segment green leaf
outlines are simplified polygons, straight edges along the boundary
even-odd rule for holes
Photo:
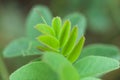
[[[74,13],[70,14],[63,19],[65,20],[69,19],[71,22],[72,26],[73,26],[77,25],[78,27],[78,37],[79,35],[78,39],[83,36],[86,30],[86,28],[87,24],[86,19],[82,14],[78,13]]]
[[[42,46],[38,46],[37,49],[43,52],[49,51],[58,52],[60,51],[56,50],[44,45],[40,45]]]
[[[37,5],[33,7],[29,14],[26,22],[27,32],[27,36],[31,38],[32,39],[33,39],[40,35],[40,33],[36,30],[34,28],[37,24],[44,23],[46,21],[49,26],[50,24],[51,26],[52,15],[49,9],[45,6],[39,5]],[[43,21],[43,17],[45,20],[45,21]]]
[[[91,44],[93,45],[89,45],[84,48],[83,49],[81,53],[80,59],[81,58],[87,56],[94,55],[99,56],[103,56],[113,58],[119,60],[120,58],[120,53],[119,48],[113,45],[99,44]]]
[[[55,34],[53,30],[49,25],[45,24],[37,24],[35,28],[43,34],[54,36],[55,36]]]
[[[53,18],[52,22],[52,26],[55,32],[57,38],[58,38],[60,33],[60,29],[62,25],[62,22],[60,17],[57,17]]]
[[[55,37],[48,35],[42,35],[38,37],[37,36],[38,41],[45,45],[46,46],[47,46],[53,49],[58,50],[59,46],[59,42]]]
[[[20,68],[13,73],[11,74],[10,79],[11,80],[59,80],[58,77],[58,76],[54,70],[53,72],[53,70],[50,66],[45,63],[38,61],[34,62],[32,62]]]
[[[73,26],[73,29],[71,33],[70,32],[70,36],[67,42],[63,48],[62,53],[63,55],[68,56],[74,47],[76,42],[76,39],[78,35],[78,29],[76,25],[74,28]]]
[[[76,61],[80,55],[81,52],[84,44],[85,40],[84,36],[82,37],[81,38],[78,43],[77,43],[72,51],[68,57],[68,61],[69,59],[72,63]]]
[[[16,40],[15,40],[8,45],[5,49],[3,53],[4,56],[7,57],[11,57],[24,56],[30,55],[41,54],[41,52],[36,49],[37,43],[34,41],[30,40],[26,38],[21,38]]]
[[[69,36],[71,25],[70,21],[67,20],[64,24],[60,32],[60,38],[59,39],[60,43],[60,47],[63,47],[66,43],[69,37]]]
[[[81,78],[88,77],[97,76],[111,71],[119,68],[119,62],[116,60],[110,58],[98,56],[88,56],[86,57],[81,59],[74,64],[75,67],[79,73]]]
[[[52,52],[50,53],[49,51],[47,54],[46,52],[43,56],[43,62],[46,62],[47,63],[59,74],[60,80],[80,80],[79,77],[79,75],[75,68],[73,66],[63,55],[59,54],[55,54]]]
[[[89,77],[81,79],[82,80],[100,80],[102,79],[92,77]]]

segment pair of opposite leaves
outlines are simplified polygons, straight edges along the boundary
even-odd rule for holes
[[[78,27],[76,26],[73,27],[71,31],[71,22],[68,20],[65,21],[63,25],[61,25],[62,23],[61,19],[59,18],[61,17],[57,17],[53,18],[52,22],[52,26],[51,28],[48,24],[47,26],[47,23],[43,24],[38,24],[35,28],[43,34],[38,37],[37,38],[40,43],[42,43],[42,46],[37,47],[41,50],[46,51],[50,51],[57,52],[63,54],[66,58],[67,56],[68,60],[72,62],[72,63],[77,60],[77,59],[79,56],[83,46],[85,39],[83,35],[77,42],[78,32]]]

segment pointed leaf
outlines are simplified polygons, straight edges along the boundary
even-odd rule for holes
[[[71,25],[70,21],[67,20],[64,24],[61,30],[60,35],[59,42],[60,40],[60,47],[63,47],[67,41],[69,36]]]
[[[78,71],[81,77],[81,78],[86,77],[88,77],[97,76],[108,72],[119,68],[119,61],[109,58],[105,57],[97,56],[89,56],[85,57],[77,61],[74,65]]]
[[[78,33],[78,28],[75,26],[72,31],[68,40],[64,47],[63,46],[62,54],[66,56],[69,55],[73,48],[76,42],[76,40]]]
[[[62,22],[60,17],[56,17],[54,18],[53,18],[52,22],[52,26],[55,32],[57,39],[59,37],[60,31],[61,26]]]
[[[79,75],[75,68],[73,66],[63,55],[59,54],[55,54],[52,52],[50,53],[49,51],[47,54],[46,52],[44,56],[43,54],[43,61],[47,63],[59,74],[60,80],[80,80],[79,77]]]
[[[78,41],[79,39],[79,38],[83,36],[85,33],[87,25],[87,22],[85,16],[79,13],[75,12],[75,13],[70,14],[65,17],[64,20],[65,20],[69,19],[71,22],[72,27],[73,26],[77,25],[78,27]]]
[[[38,46],[37,49],[43,52],[49,51],[58,52],[59,52],[59,50],[51,49],[53,48],[43,45],[45,46],[42,45],[40,46]]]
[[[13,73],[11,74],[10,79],[11,80],[59,80],[58,77],[58,76],[54,70],[53,72],[53,70],[50,66],[45,63],[38,61],[34,62],[32,62],[20,68]]]
[[[43,34],[54,36],[55,36],[55,34],[53,30],[49,25],[45,24],[37,24],[35,28]]]
[[[53,49],[57,50],[59,47],[59,42],[55,37],[48,35],[42,35],[38,37],[37,36],[38,41],[45,45],[46,46],[47,46]]]
[[[52,15],[49,9],[45,6],[39,5],[37,5],[33,7],[29,14],[27,18],[26,24],[27,30],[27,36],[32,39],[34,39],[38,36],[41,34],[36,30],[34,28],[37,24],[44,23],[43,18],[45,19],[48,25],[51,25]]]
[[[76,45],[68,57],[68,61],[69,59],[72,63],[76,61],[80,55],[81,52],[84,44],[85,40],[84,36],[83,36]]]

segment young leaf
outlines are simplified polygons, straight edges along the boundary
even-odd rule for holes
[[[93,45],[89,45],[84,48],[83,49],[81,53],[80,59],[81,58],[87,56],[93,55],[98,56],[103,56],[113,58],[119,60],[120,60],[120,51],[118,47],[117,49],[117,47],[113,45],[99,44],[91,44]]]
[[[80,37],[81,38],[83,34],[84,36],[85,30],[86,32],[87,23],[86,19],[82,14],[75,12],[77,13],[73,13],[68,15],[63,19],[65,20],[69,19],[71,22],[72,26],[73,26],[77,25],[78,27],[78,32],[79,30],[78,35],[78,41]]]
[[[59,46],[59,42],[55,37],[48,35],[42,35],[38,37],[37,36],[38,41],[47,46],[53,49],[58,50]]]
[[[73,48],[76,42],[76,40],[78,33],[78,28],[75,26],[70,34],[70,36],[67,42],[63,48],[62,53],[62,54],[66,56],[69,55]]]
[[[61,30],[60,35],[59,42],[60,40],[60,47],[63,47],[66,43],[68,39],[70,31],[71,25],[70,21],[67,20],[64,24]]]
[[[68,57],[68,61],[69,59],[72,63],[76,61],[80,55],[81,52],[84,44],[85,39],[84,36],[83,36],[76,45]]]
[[[37,42],[33,41],[34,40],[30,40],[27,38],[21,38],[16,40],[15,40],[8,45],[5,49],[3,53],[4,56],[7,57],[12,57],[23,56],[30,55],[41,54],[41,52],[40,51],[36,49],[37,44],[38,46]]]
[[[119,68],[119,61],[109,58],[105,57],[95,56],[88,56],[86,57],[81,59],[74,64],[75,67],[79,73],[81,77],[81,78],[88,77],[97,76],[108,72]]]
[[[46,63],[38,61],[34,62],[32,62],[26,65],[15,71],[15,72],[11,74],[10,79],[11,80],[59,80],[58,77],[57,73],[48,65]]]
[[[59,36],[59,34],[62,22],[60,17],[57,17],[53,18],[52,22],[52,26],[55,32],[57,39]]]
[[[40,33],[34,29],[34,26],[36,26],[36,24],[44,23],[43,18],[45,19],[48,25],[51,25],[52,15],[49,9],[46,6],[38,5],[33,7],[29,14],[26,22],[26,27],[27,27],[27,36],[32,39],[34,39],[41,34]],[[42,18],[42,17],[44,17]]]
[[[55,34],[53,30],[49,25],[45,24],[38,24],[34,27],[43,34],[54,36],[55,36]]]
[[[38,46],[37,49],[43,52],[44,52],[48,51],[59,52],[59,50],[56,50],[44,45],[45,46],[41,45],[43,46]]]
[[[63,55],[59,54],[55,54],[52,52],[48,52],[44,54],[43,57],[43,62],[45,62],[51,66],[59,75],[59,79],[62,80],[80,80],[78,72],[76,70],[73,66]]]

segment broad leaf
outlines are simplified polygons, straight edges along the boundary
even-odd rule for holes
[[[36,6],[34,6],[30,12],[27,19],[26,23],[27,31],[27,35],[32,39],[33,39],[40,35],[40,33],[36,30],[34,28],[37,24],[41,23],[45,23],[45,20],[49,26],[50,25],[51,25],[52,16],[50,11],[46,6],[38,5]]]
[[[36,49],[37,45],[38,44],[34,41],[30,40],[26,38],[21,38],[16,40],[15,40],[8,45],[5,49],[3,53],[5,57],[12,57],[23,56],[30,55],[41,54],[41,52]]]
[[[53,49],[58,50],[59,46],[59,42],[55,37],[48,35],[42,35],[38,37],[37,36],[38,41],[47,46]]]
[[[55,54],[51,52],[51,54],[49,51],[47,54],[46,52],[43,56],[43,62],[46,62],[47,63],[59,74],[60,80],[81,80],[79,78],[79,74],[78,73],[74,67],[72,65],[63,55],[59,54]]]
[[[69,36],[71,25],[70,21],[67,20],[64,24],[60,32],[60,39],[59,37],[60,43],[60,47],[63,47],[67,41]]]
[[[118,61],[120,58],[120,52],[118,47],[117,49],[117,47],[113,45],[99,44],[91,44],[93,45],[89,45],[84,48],[83,48],[80,58],[87,56],[94,55],[99,56],[103,56],[117,59]]]
[[[75,45],[78,34],[78,28],[75,26],[70,34],[69,38],[67,42],[63,48],[62,53],[63,55],[68,56],[72,50]]]
[[[74,13],[70,14],[63,19],[65,20],[69,19],[71,22],[72,26],[73,26],[77,25],[78,27],[78,33],[79,31],[78,36],[79,36],[78,39],[83,36],[86,30],[86,26],[87,24],[86,19],[82,14],[78,13]]]
[[[52,22],[52,26],[55,32],[57,38],[58,38],[60,33],[60,29],[62,25],[62,22],[60,17],[57,17],[53,18]]]
[[[81,38],[78,43],[77,43],[72,51],[68,57],[68,61],[69,59],[72,63],[76,61],[79,57],[81,53],[85,40],[84,36],[83,38],[82,36]]]
[[[32,62],[20,68],[13,73],[11,74],[10,79],[11,80],[59,80],[58,77],[58,76],[54,70],[53,72],[53,69],[48,65],[42,62],[38,61],[34,62]]]
[[[38,24],[34,27],[43,34],[52,35],[50,36],[55,36],[55,34],[53,30],[49,25],[45,24]]]
[[[97,76],[111,71],[119,68],[119,62],[116,60],[110,58],[98,56],[89,56],[84,58],[83,58],[77,61],[74,65],[77,70],[79,73],[81,78],[88,77]]]

